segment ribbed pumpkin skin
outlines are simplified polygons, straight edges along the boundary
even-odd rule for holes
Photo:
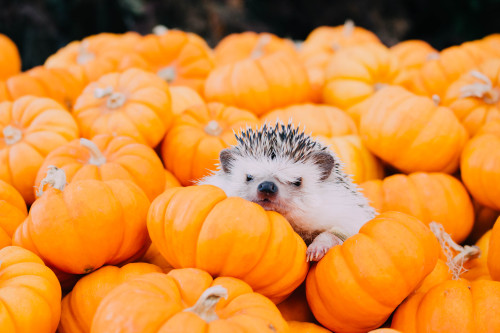
[[[226,36],[218,43],[214,50],[215,62],[216,66],[221,66],[249,58],[267,55],[280,51],[285,51],[291,53],[296,53],[293,42],[291,40],[283,39],[271,33],[258,33],[250,31],[246,31],[241,33],[234,33]]]
[[[390,48],[390,52],[398,59],[398,63],[400,70],[400,75],[398,78],[398,84],[403,86],[408,87],[420,68],[430,59],[439,55],[438,51],[426,42],[421,40],[408,40],[404,41],[401,41]]]
[[[169,87],[172,103],[172,112],[174,115],[178,115],[188,108],[200,104],[204,104],[203,98],[193,89],[186,86],[171,86]]]
[[[0,181],[0,249],[11,244],[11,239],[16,229],[24,220],[28,214],[26,204],[23,198],[17,190],[13,186],[1,180]]]
[[[151,244],[144,255],[136,262],[142,262],[152,264],[161,268],[161,269],[164,273],[168,273],[169,271],[173,269],[173,268],[165,259],[159,252],[157,248],[154,244]]]
[[[408,298],[395,312],[392,323],[392,327],[406,333],[440,332],[445,333],[463,333],[496,332],[500,331],[500,288],[500,282],[483,280],[471,282],[463,279],[448,280],[435,286],[425,293],[417,293]]]
[[[330,333],[332,332],[322,327],[315,324],[309,322],[289,321],[288,320],[288,324],[290,329],[289,333]]]
[[[357,234],[346,240],[342,245],[333,247],[317,265],[312,267],[307,277],[306,286],[307,299],[317,320],[326,327],[336,332],[365,332],[380,327],[401,302],[405,299],[435,267],[439,253],[439,244],[430,230],[416,218],[400,212],[387,212],[379,215],[364,225]]]
[[[248,110],[259,116],[274,109],[286,106],[310,101],[311,95],[311,88],[306,69],[297,56],[284,51],[282,51],[255,59],[248,59],[216,68],[210,74],[205,83],[204,95],[207,101],[216,101]]]
[[[112,134],[129,136],[152,147],[156,146],[163,137],[172,120],[171,99],[167,84],[154,74],[138,69],[133,68],[121,73],[111,73],[101,77],[87,86],[77,100],[73,109],[73,114],[80,128],[82,137],[90,139],[99,134]]]
[[[56,331],[60,316],[60,310],[61,288],[55,275],[49,268],[45,266],[42,260],[30,251],[16,246],[9,246],[0,250],[0,259],[1,263],[0,270],[0,331],[7,333],[13,332],[18,333],[52,333]]]
[[[408,175],[398,174],[390,176],[383,180],[374,180],[361,184],[361,188],[373,207],[379,212],[392,211],[403,212],[415,216],[427,225],[433,221],[443,225],[445,230],[455,242],[460,243],[468,236],[474,223],[474,212],[472,203],[466,190],[459,180],[449,175],[441,173],[424,173],[418,172]]]
[[[79,140],[75,140],[52,151],[46,158],[37,175],[35,186],[37,190],[40,183],[47,173],[48,166],[52,165],[65,170],[67,182],[89,179],[103,180],[120,179],[132,181],[142,189],[151,201],[164,191],[165,173],[162,162],[153,149],[126,136],[115,136],[108,134],[96,135],[92,140],[105,158],[104,164],[96,164],[89,149],[82,145]]]
[[[165,169],[165,180],[166,178],[164,190],[174,187],[178,187],[182,185],[180,183],[177,179],[171,172]]]
[[[161,272],[161,269],[157,266],[145,263],[130,263],[120,268],[113,266],[105,266],[94,272],[81,278],[76,284],[71,292],[64,297],[61,304],[61,320],[58,329],[58,333],[89,333],[95,312],[103,298],[113,289],[123,283],[145,274],[157,272]]]
[[[5,80],[11,76],[15,75],[21,71],[21,61],[18,49],[14,42],[10,38],[3,34],[0,34],[0,48],[2,51],[0,54],[0,81]]]
[[[340,51],[333,55],[326,69],[326,74],[325,85],[323,89],[323,101],[327,104],[336,106],[342,109],[346,109],[364,100],[374,94],[382,85],[395,83],[399,74],[399,70],[397,58],[390,53],[388,48],[381,44],[377,43],[363,44],[365,45],[356,46]]]
[[[488,251],[487,256],[487,263],[489,272],[493,280],[500,281],[500,216],[496,221],[492,230],[490,238]]]
[[[266,211],[260,206],[238,197],[227,198],[222,189],[209,185],[201,185],[182,188],[174,188],[166,191],[152,202],[148,216],[148,228],[151,239],[165,259],[175,268],[184,268],[193,267],[205,270],[214,276],[230,276],[242,279],[256,291],[278,303],[287,297],[304,279],[308,270],[306,259],[306,244],[293,230],[289,223],[279,214],[273,211]]]
[[[358,133],[356,125],[350,117],[344,112],[338,108],[331,106],[318,104],[306,103],[293,105],[283,108],[277,109],[265,114],[261,118],[261,123],[269,123],[273,125],[278,121],[288,124],[290,119],[296,127],[300,125],[306,133],[310,133],[314,136],[322,136],[329,137],[354,134]]]
[[[371,152],[383,160],[406,173],[421,171],[426,172],[439,172],[452,173],[457,169],[461,152],[468,138],[467,132],[449,108],[435,106],[434,102],[426,97],[417,96],[400,87],[384,87],[372,97],[361,116],[360,129],[360,136]]]
[[[483,125],[493,120],[500,120],[500,59],[493,59],[483,62],[474,70],[485,76],[491,84],[491,89],[481,90],[480,96],[475,96],[465,97],[463,89],[466,89],[472,85],[486,85],[484,80],[475,77],[469,72],[464,74],[450,86],[443,101],[443,105],[449,106],[467,130],[471,136],[475,135]],[[477,89],[472,88],[472,91],[477,91]]]
[[[219,153],[223,149],[236,144],[236,140],[233,131],[238,132],[247,126],[254,127],[259,123],[255,115],[248,111],[214,102],[205,104],[196,105],[184,111],[180,116],[176,117],[162,144],[161,151],[162,158],[167,169],[171,171],[183,186],[191,185],[196,181],[216,170],[216,166],[219,162]],[[210,128],[214,123],[217,128]]]
[[[480,203],[496,210],[500,210],[500,121],[496,121],[487,124],[479,131],[477,135],[467,142],[461,156],[461,174],[463,182],[473,197]]]
[[[143,249],[147,244],[146,217],[150,202],[142,190],[136,185],[130,181],[120,180],[101,181],[97,180],[80,180],[68,184],[63,191],[49,187],[36,201],[31,207],[28,218],[17,228],[12,244],[24,247],[38,254],[50,266],[71,274],[83,274],[91,272],[106,264],[119,264],[131,258]]]
[[[479,280],[491,280],[491,278],[488,267],[488,261],[489,245],[491,237],[492,232],[493,231],[489,230],[477,241],[475,245],[479,247],[481,252],[480,256],[466,263],[466,267],[467,271],[462,274],[461,277],[470,281]]]
[[[125,333],[188,332],[192,333],[205,332],[229,333],[236,332],[248,333],[261,332],[288,332],[288,326],[273,303],[265,297],[252,291],[251,287],[242,281],[231,277],[221,277],[214,279],[207,273],[198,269],[177,269],[166,274],[156,273],[146,274],[125,283],[112,290],[104,299],[97,310],[92,326],[91,333],[101,333],[118,332]],[[194,305],[197,300],[206,289],[218,285],[228,290],[228,298],[219,300],[215,309],[215,313],[219,318],[208,323],[196,314],[182,310]]]
[[[51,151],[78,137],[79,131],[74,119],[62,106],[53,100],[46,98],[41,98],[30,96],[24,96],[13,102],[6,102],[0,103],[0,179],[14,186],[21,194],[28,204],[34,201],[33,187],[36,175],[46,156]],[[19,138],[7,132],[12,130],[19,133]]]
[[[305,290],[305,283],[303,283],[295,289],[293,293],[282,302],[280,302],[277,306],[281,313],[284,319],[288,321],[307,322],[314,322],[315,320],[314,316],[311,311],[307,301]]]

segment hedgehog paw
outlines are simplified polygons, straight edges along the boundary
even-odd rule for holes
[[[306,258],[307,262],[314,261],[318,261],[323,258],[323,256],[327,253],[329,249],[336,245],[342,244],[343,242],[339,237],[329,232],[323,232],[318,235],[308,247],[306,253]]]

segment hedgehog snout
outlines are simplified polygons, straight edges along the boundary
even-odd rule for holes
[[[259,195],[271,196],[275,196],[278,192],[278,186],[273,182],[269,181],[265,181],[261,183],[260,183],[257,188]]]

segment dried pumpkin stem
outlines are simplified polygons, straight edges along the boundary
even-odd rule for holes
[[[37,197],[39,197],[43,194],[45,185],[49,185],[52,187],[61,191],[63,190],[67,183],[66,179],[66,175],[63,169],[57,168],[56,166],[50,165],[48,169],[46,177],[42,180],[38,188],[37,193]]]
[[[437,60],[441,57],[440,56],[439,52],[432,52],[428,54],[426,58],[426,61]]]
[[[95,54],[91,52],[88,49],[89,43],[88,41],[84,41],[80,43],[79,50],[77,57],[77,63],[81,65],[83,65],[92,60],[95,59]]]
[[[106,163],[106,159],[105,157],[96,145],[95,143],[87,139],[81,137],[80,142],[80,143],[83,147],[87,148],[90,152],[90,158],[88,162],[88,163],[93,165],[100,166],[105,163]]]
[[[158,25],[154,27],[153,27],[152,31],[155,35],[159,36],[163,35],[167,33],[169,29],[166,26],[162,25]]]
[[[168,66],[161,69],[157,72],[157,75],[168,83],[170,83],[176,80],[177,76],[177,72],[175,66],[171,65],[172,66]]]
[[[347,19],[344,24],[343,27],[343,33],[344,37],[351,37],[351,36],[353,33],[355,28],[355,24],[353,20],[349,19]]]
[[[441,100],[440,96],[436,94],[433,94],[431,98],[432,98],[432,100],[437,107],[440,104]]]
[[[432,222],[428,225],[438,240],[447,259],[447,264],[454,279],[457,280],[466,270],[463,265],[468,261],[480,256],[481,252],[478,246],[469,246],[467,245],[463,247],[454,242],[449,234],[445,232],[444,227],[436,222]],[[459,252],[455,256],[453,251],[454,251]]]
[[[264,47],[271,42],[271,35],[267,34],[262,34],[259,38],[257,42],[250,55],[251,59],[255,59],[259,58],[264,55]]]
[[[488,104],[494,104],[498,102],[500,98],[500,92],[494,88],[492,82],[487,76],[480,72],[476,70],[472,70],[469,74],[481,82],[476,82],[469,85],[463,86],[460,91],[461,91],[460,98],[474,97],[483,99],[484,102]]]
[[[206,134],[213,136],[217,136],[221,134],[223,130],[222,128],[216,120],[212,120],[208,122],[209,123],[205,126],[204,130]]]
[[[120,92],[115,92],[113,91],[113,87],[109,86],[105,88],[95,88],[94,93],[94,97],[99,99],[107,97],[106,104],[107,107],[111,109],[115,109],[120,107],[124,105],[126,98],[125,94],[124,94]]]
[[[10,125],[9,125],[5,127],[4,126],[3,133],[4,139],[7,145],[12,145],[18,142],[22,139],[22,132],[21,130]]]
[[[219,285],[208,288],[204,291],[197,301],[192,307],[184,309],[183,311],[195,313],[197,315],[207,323],[216,320],[220,319],[215,312],[215,308],[217,304],[221,298],[227,299],[228,295],[227,289]]]

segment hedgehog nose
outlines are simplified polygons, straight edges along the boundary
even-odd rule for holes
[[[275,194],[278,190],[278,188],[276,184],[272,182],[268,181],[267,181],[260,183],[258,186],[258,191],[263,193],[270,194]]]

